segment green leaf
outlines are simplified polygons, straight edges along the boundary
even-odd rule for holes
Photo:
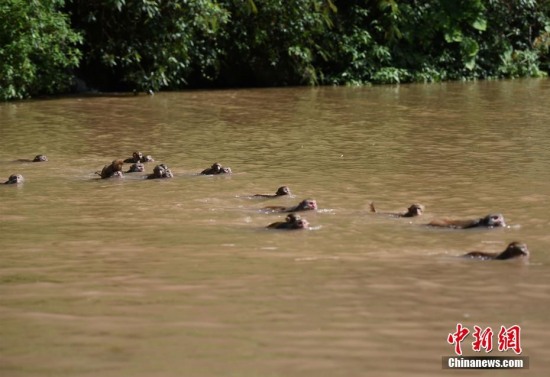
[[[445,33],[445,38],[446,42],[450,43],[455,42],[460,42],[463,40],[463,36],[462,32],[458,29],[454,29],[450,31]]]
[[[474,28],[480,31],[485,31],[487,27],[487,20],[484,18],[478,17],[474,22],[472,25]]]
[[[464,55],[470,58],[474,57],[478,54],[479,50],[479,46],[477,42],[471,38],[464,38],[464,39],[461,43],[461,49]]]
[[[258,12],[257,6],[253,0],[249,0],[248,2],[249,8],[249,12],[254,13],[252,14],[257,14]]]

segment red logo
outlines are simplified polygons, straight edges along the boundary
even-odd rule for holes
[[[517,325],[513,325],[508,328],[501,326],[498,336],[498,351],[505,352],[503,351],[512,350],[518,355],[522,353],[520,334],[521,328]],[[474,331],[472,334],[475,340],[472,343],[472,350],[479,353],[483,348],[487,354],[493,350],[493,331],[490,326],[483,329],[477,325],[473,325]],[[462,355],[462,349],[461,344],[471,331],[460,323],[457,322],[456,331],[448,334],[447,341],[449,344],[454,345],[454,350],[457,355]]]
[[[482,332],[480,326],[474,325],[474,331],[473,335],[476,340],[472,343],[472,347],[474,351],[479,352],[482,348],[486,350],[484,351],[487,353],[491,352],[492,348],[492,342],[493,332],[490,327],[485,328]]]
[[[520,343],[520,328],[517,324],[506,329],[503,325],[498,334],[498,351],[505,351],[511,349],[517,354],[521,354],[522,351]]]
[[[461,344],[461,343],[464,339],[469,333],[468,329],[463,327],[461,323],[457,323],[457,328],[455,333],[450,333],[448,336],[447,340],[449,344],[454,344],[455,346],[455,353],[458,355],[462,355]]]

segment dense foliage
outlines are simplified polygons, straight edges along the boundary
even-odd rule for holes
[[[79,64],[80,52],[77,47],[81,40],[80,36],[71,29],[66,15],[58,11],[63,5],[63,0],[1,0],[0,5],[0,99],[17,99],[45,93],[49,94],[67,91],[71,84],[71,69]]]
[[[220,32],[226,25],[229,19],[229,13],[213,0],[73,0],[70,4],[74,27],[84,34],[86,42],[84,53],[85,58],[81,66],[81,73],[87,83],[97,87],[120,90],[136,89],[147,90],[158,90],[162,88],[175,88],[185,86],[189,78],[196,75],[206,78],[216,76],[220,50],[217,46]]]
[[[0,98],[7,99],[67,91],[70,75],[81,78],[90,87],[102,90],[153,90],[213,86],[265,86],[278,85],[387,83],[509,77],[544,76],[550,69],[550,0],[234,0],[4,0],[0,5]]]

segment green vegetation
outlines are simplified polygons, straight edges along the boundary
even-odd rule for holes
[[[432,0],[416,1],[394,0],[93,0],[3,0],[0,5],[0,99],[14,99],[46,94],[66,92],[75,76],[98,90],[156,90],[195,87],[303,85],[387,83],[517,77],[542,77],[550,70],[550,0]]]
[[[89,85],[103,89],[128,90],[158,90],[162,88],[177,88],[185,86],[192,77],[214,77],[217,73],[217,67],[221,50],[218,46],[220,34],[227,25],[230,13],[214,0],[72,0],[69,9],[72,14],[73,26],[85,36],[84,56],[80,73]]]
[[[40,94],[49,94],[67,91],[70,85],[72,76],[70,68],[77,67],[81,53],[77,47],[81,41],[80,35],[73,31],[70,27],[67,16],[58,10],[64,5],[62,0],[43,0],[39,1],[19,0],[3,0],[0,4],[0,99],[18,99]]]

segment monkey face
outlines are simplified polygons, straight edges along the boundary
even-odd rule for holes
[[[485,226],[490,227],[505,227],[506,225],[504,218],[502,214],[490,214],[483,218],[482,222]]]
[[[423,205],[419,204],[412,204],[408,209],[407,215],[410,217],[418,216],[422,215],[425,207]]]
[[[153,174],[154,178],[173,178],[173,175],[169,168],[165,164],[161,164],[154,167]]]
[[[305,219],[299,219],[294,223],[296,228],[299,229],[305,229],[309,227],[309,224],[307,220]]]
[[[145,170],[145,166],[141,163],[135,163],[130,166],[129,172],[144,172]]]
[[[43,155],[37,155],[33,160],[33,162],[43,162],[48,161],[48,160],[47,156]]]
[[[520,257],[529,257],[530,254],[526,244],[524,243],[517,242],[514,242],[510,243],[505,251],[509,258]]]
[[[288,225],[289,224],[291,229],[305,229],[309,227],[309,223],[306,219],[300,218],[302,217],[296,214],[292,213],[286,217],[286,221]]]
[[[147,156],[142,156],[139,161],[144,162],[154,162],[154,160],[152,156],[150,155],[145,155]]]
[[[214,163],[211,167],[211,168],[214,173],[215,174],[219,174],[222,170],[222,165],[218,163]]]
[[[282,186],[281,188],[280,186],[276,192],[276,195],[279,196],[286,195],[290,195],[290,191],[288,187],[286,186]]]
[[[299,203],[299,204],[296,208],[296,210],[315,210],[318,208],[317,204],[315,200],[306,199]]]
[[[167,168],[165,164],[161,164],[154,167],[153,172],[155,176],[160,178],[164,176]]]
[[[12,174],[14,175],[10,175],[7,181],[3,183],[8,184],[16,184],[23,183],[24,181],[24,179],[22,175],[18,174]]]

